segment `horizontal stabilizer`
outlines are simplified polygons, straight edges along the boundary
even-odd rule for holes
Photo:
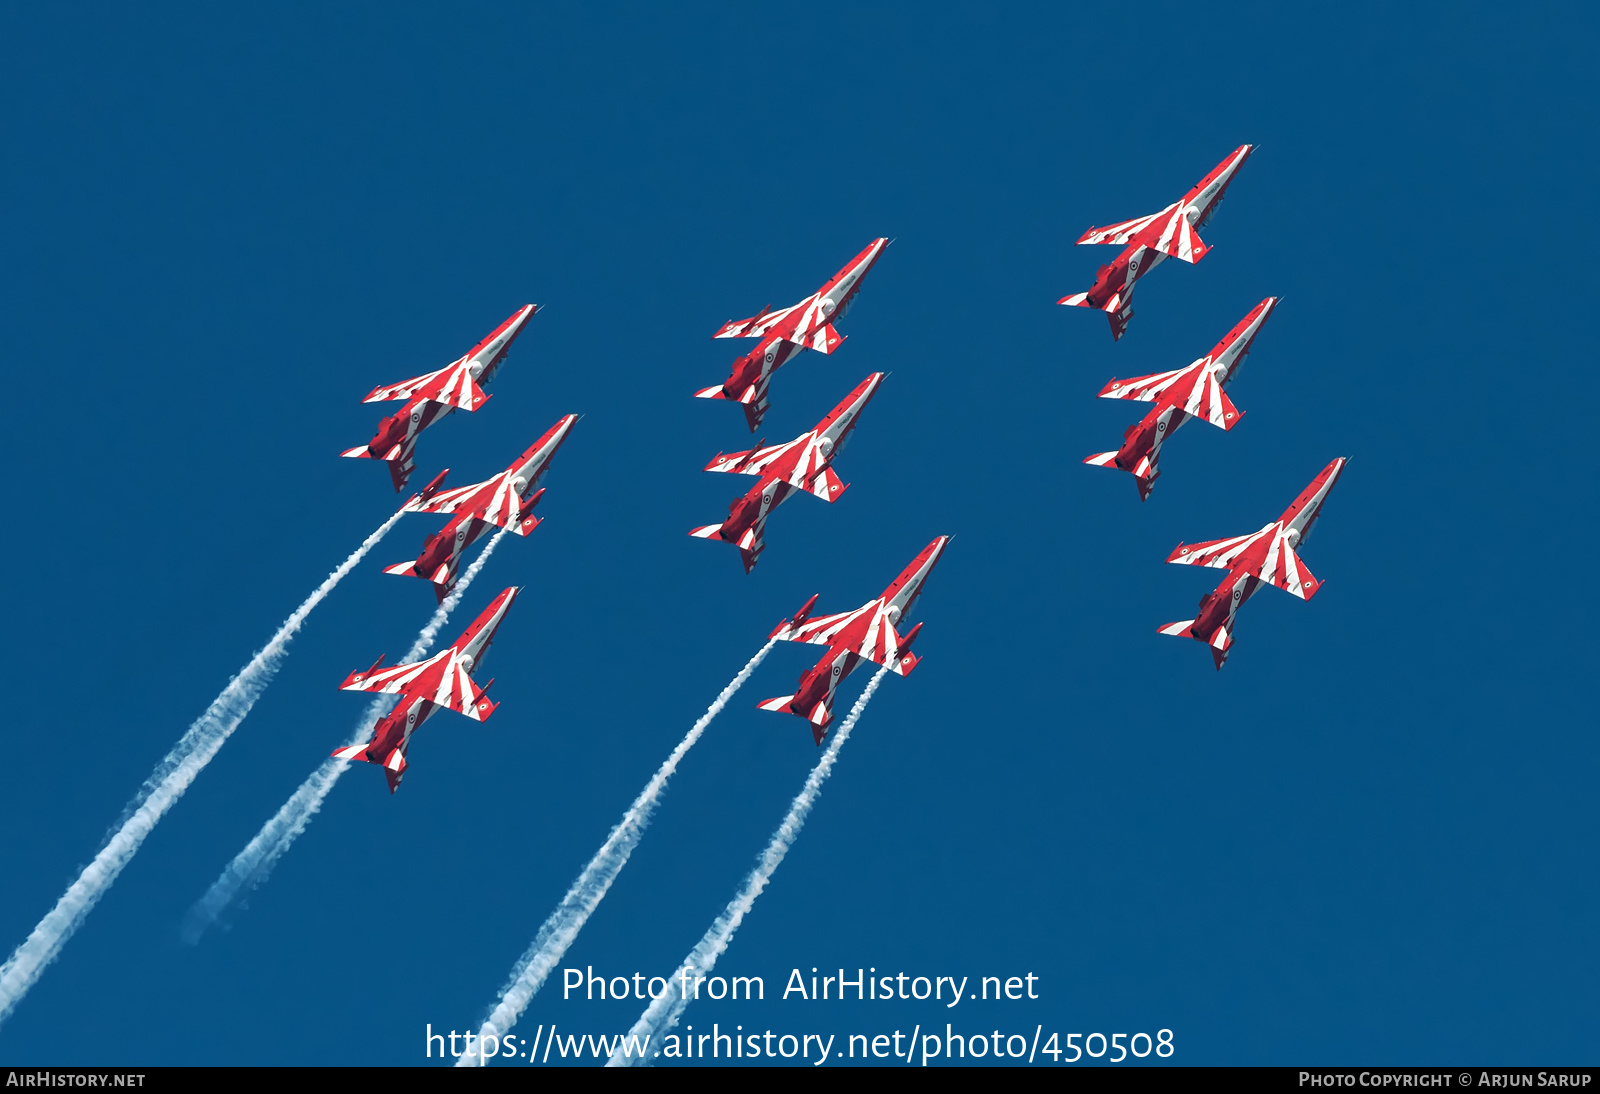
[[[709,399],[726,400],[728,397],[721,386],[715,386],[702,389],[694,393],[694,397],[704,399]]]
[[[340,453],[341,457],[350,458],[361,458],[368,459],[373,458],[371,453],[366,445],[346,450]]]
[[[744,403],[743,408],[749,430],[752,434],[756,433],[761,426],[766,411],[771,405],[764,395],[751,402]]]
[[[1088,292],[1083,292],[1064,297],[1058,301],[1058,305],[1071,306],[1094,306],[1088,303]]]
[[[793,694],[767,699],[758,704],[758,708],[765,711],[789,713],[795,713],[792,708]]]
[[[390,793],[394,793],[402,780],[408,765],[404,752],[400,748],[396,748],[382,765]]]
[[[716,538],[721,529],[721,524],[705,526],[694,528],[688,534],[693,537],[705,539]]]
[[[415,467],[411,452],[400,453],[400,446],[396,446],[387,459],[387,464],[396,493],[403,492],[411,474]]]
[[[330,757],[363,762],[374,762],[367,753],[367,744],[350,746],[332,752]]]
[[[415,568],[415,561],[392,565],[384,568],[384,573],[388,574],[408,576],[417,576]]]
[[[1104,467],[1109,466],[1116,467],[1115,460],[1118,451],[1109,451],[1107,452],[1098,453],[1085,458],[1083,462],[1090,465]]]
[[[1130,305],[1108,315],[1114,341],[1120,340],[1133,316],[1134,312]]]
[[[1159,634],[1173,636],[1194,638],[1191,627],[1195,620],[1191,619],[1166,624],[1158,629]]]

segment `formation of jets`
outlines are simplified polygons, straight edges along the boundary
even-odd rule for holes
[[[823,658],[800,678],[796,693],[761,702],[760,709],[794,714],[810,722],[814,740],[819,747],[832,720],[834,698],[839,684],[864,658],[904,676],[919,662],[909,649],[921,628],[920,622],[903,636],[895,628],[907,615],[951,537],[941,536],[928,546],[880,597],[852,612],[809,619],[816,595],[769,637],[828,646]],[[765,549],[765,527],[774,509],[796,493],[807,492],[832,504],[848,489],[833,468],[833,461],[886,376],[878,371],[867,377],[811,430],[786,443],[718,454],[703,470],[757,476],[757,484],[730,504],[728,517],[722,523],[692,528],[690,536],[736,545],[748,575]],[[760,338],[757,348],[736,360],[724,384],[696,391],[696,397],[740,402],[750,429],[755,433],[770,405],[768,391],[772,374],[801,350],[813,349],[829,355],[846,340],[833,325],[850,307],[867,275],[891,240],[877,237],[815,293],[790,307],[724,323],[712,338]]]
[[[832,723],[839,685],[864,660],[906,676],[920,663],[912,649],[922,623],[900,631],[952,537],[939,535],[875,598],[853,611],[813,617],[816,595],[769,637],[826,647],[820,659],[800,676],[795,692],[759,703],[760,709],[792,714],[807,721],[819,746]],[[1308,600],[1321,586],[1298,554],[1347,460],[1335,458],[1278,519],[1252,534],[1175,548],[1168,562],[1225,570],[1222,582],[1200,602],[1195,618],[1164,625],[1159,633],[1195,639],[1208,647],[1219,670],[1233,647],[1237,610],[1264,583]],[[1280,300],[1269,296],[1256,305],[1204,356],[1181,368],[1107,383],[1099,397],[1148,403],[1148,413],[1125,431],[1120,447],[1088,456],[1084,463],[1128,472],[1146,501],[1160,475],[1161,450],[1172,434],[1193,417],[1228,431],[1244,416],[1225,392]],[[835,503],[847,489],[833,465],[886,376],[873,371],[811,429],[787,442],[717,455],[703,470],[753,476],[756,484],[732,502],[723,522],[693,528],[689,535],[735,546],[748,575],[764,552],[767,523],[778,506],[801,492]],[[388,566],[384,572],[427,580],[441,603],[456,585],[465,550],[493,529],[526,536],[541,522],[532,513],[546,492],[539,482],[579,418],[571,413],[561,418],[502,472],[473,485],[444,489],[448,468],[403,504],[402,511],[449,517],[413,560]],[[504,590],[450,647],[422,661],[350,674],[343,688],[402,696],[398,706],[378,721],[367,744],[337,750],[333,755],[382,766],[392,793],[403,777],[413,732],[436,711],[447,708],[482,722],[496,707],[472,678],[517,594],[515,587]],[[877,237],[814,293],[794,305],[727,322],[712,337],[757,339],[756,347],[736,360],[723,384],[695,392],[697,397],[739,403],[752,434],[765,419],[773,373],[805,349],[831,355],[846,339],[836,328],[891,240]],[[1199,236],[1254,148],[1242,144],[1172,205],[1160,212],[1085,232],[1078,244],[1114,244],[1124,249],[1098,271],[1090,290],[1063,298],[1060,304],[1098,308],[1109,316],[1114,341],[1121,339],[1132,316],[1131,297],[1137,281],[1170,257],[1197,264],[1211,249]],[[422,430],[457,409],[477,411],[490,397],[482,390],[538,307],[521,307],[465,355],[441,369],[372,391],[364,402],[407,400],[401,410],[382,421],[370,443],[342,454],[387,462],[396,491],[402,491],[415,468],[416,441]]]
[[[391,794],[398,788],[408,764],[406,753],[415,730],[439,709],[450,709],[481,723],[496,707],[472,679],[519,589],[504,589],[450,647],[423,661],[381,668],[382,658],[366,671],[348,675],[342,689],[400,695],[402,700],[376,723],[368,743],[336,750],[332,756],[382,766]],[[558,420],[504,471],[472,485],[443,490],[448,467],[402,505],[400,511],[450,516],[444,527],[427,537],[416,559],[384,568],[386,573],[427,579],[441,604],[456,585],[461,562],[466,549],[493,528],[526,537],[541,523],[532,513],[546,491],[537,485],[580,416],[568,413]],[[493,376],[538,306],[525,304],[462,357],[439,370],[372,391],[363,402],[409,400],[399,412],[384,419],[370,444],[343,452],[343,456],[386,461],[397,493],[402,490],[415,468],[416,439],[423,429],[458,409],[477,411],[491,397],[481,389]]]
[[[1190,418],[1199,418],[1227,432],[1244,416],[1225,392],[1280,298],[1268,297],[1252,308],[1207,355],[1180,369],[1127,379],[1113,378],[1100,392],[1099,397],[1151,403],[1151,410],[1125,431],[1120,448],[1087,456],[1085,464],[1122,470],[1133,475],[1141,500],[1148,500],[1159,476],[1162,445]],[[1253,534],[1176,548],[1167,562],[1226,569],[1227,575],[1214,591],[1201,599],[1196,617],[1159,627],[1160,634],[1194,638],[1210,647],[1217,670],[1222,667],[1234,642],[1234,620],[1239,607],[1263,584],[1271,584],[1307,601],[1320,586],[1297,553],[1348,458],[1334,459],[1279,519]],[[1121,339],[1132,316],[1131,297],[1136,282],[1170,256],[1195,264],[1211,250],[1198,235],[1226,194],[1227,188],[1255,149],[1242,144],[1177,201],[1156,214],[1086,231],[1077,244],[1116,244],[1125,248],[1112,263],[1100,267],[1091,290],[1062,298],[1058,304],[1098,308],[1109,315],[1114,342]]]

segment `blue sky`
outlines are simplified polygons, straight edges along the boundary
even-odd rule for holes
[[[793,967],[1040,977],[1041,1000],[942,1008],[696,1005],[685,1021],[846,1035],[951,1021],[974,1031],[1174,1031],[1180,1063],[1592,1063],[1599,895],[1591,865],[1593,599],[1581,583],[1592,510],[1594,24],[1581,8],[1430,7],[1035,9],[472,8],[302,5],[262,9],[13,8],[3,16],[3,345],[14,399],[0,450],[11,484],[0,940],[18,943],[76,874],[153,764],[277,625],[395,505],[381,467],[334,457],[372,434],[366,390],[447,363],[526,301],[545,305],[492,385],[493,401],[424,435],[418,471],[468,483],[500,469],[564,412],[585,414],[553,467],[536,534],[501,546],[449,629],[452,636],[506,584],[525,585],[489,661],[502,709],[484,727],[441,715],[418,737],[402,792],[357,769],[228,932],[182,947],[181,914],[312,767],[347,737],[365,702],[335,689],[348,671],[404,649],[433,606],[425,586],[382,575],[439,523],[409,516],[312,616],[277,681],[2,1030],[0,1058],[27,1063],[421,1063],[422,1029],[475,1024],[534,931],[661,759],[777,622],[815,591],[832,611],[872,597],[937,533],[958,535],[921,603],[920,671],[881,687],[799,841],[720,966],[781,985]],[[565,962],[623,974],[670,972],[729,898],[817,757],[804,726],[753,709],[811,665],[812,649],[778,648],[684,763],[649,834]],[[762,563],[746,578],[734,552],[684,535],[723,514],[734,487],[697,469],[750,439],[735,408],[691,400],[745,346],[707,339],[723,320],[802,298],[876,235],[896,237],[846,320],[842,350],[796,359],[775,378],[767,437],[806,430],[870,371],[892,371],[836,467],[853,489],[834,507],[796,498],[773,518]],[[1227,669],[1154,628],[1185,616],[1215,576],[1161,564],[1173,544],[1251,531],[1276,515],[1332,456],[1353,456],[1304,555],[1326,587],[1309,605],[1267,589],[1247,606]],[[1285,297],[1229,394],[1248,415],[1230,434],[1193,425],[1168,445],[1154,497],[1080,459],[1113,446],[1137,412],[1092,396],[1108,380],[1187,364],[1267,294]],[[1102,316],[1053,306],[1115,252],[1070,246],[1086,227],[1158,210],[1241,142],[1262,143],[1204,235],[1215,250],[1195,268],[1170,262],[1141,285],[1129,335],[1113,345]],[[638,1005],[563,1002],[550,987],[522,1020],[605,1034],[632,1023]]]

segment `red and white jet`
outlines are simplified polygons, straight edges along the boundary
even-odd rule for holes
[[[786,443],[718,456],[705,467],[706,471],[759,475],[761,480],[742,497],[731,502],[728,518],[720,524],[695,528],[688,534],[696,538],[716,539],[738,545],[746,573],[750,572],[764,548],[764,529],[771,512],[796,492],[807,491],[832,504],[847,488],[831,467],[833,458],[848,439],[861,414],[886,375],[874,372],[841,401],[814,429]]]
[[[719,386],[698,390],[695,397],[736,401],[742,403],[751,433],[756,431],[769,404],[767,393],[772,374],[793,356],[808,347],[828,355],[846,339],[831,324],[846,314],[863,280],[890,241],[878,237],[811,296],[790,307],[774,311],[766,309],[747,319],[727,322],[712,338],[762,338],[754,350],[734,361],[729,377]]]
[[[473,413],[490,398],[480,387],[492,377],[525,324],[539,308],[531,303],[519,309],[467,354],[443,368],[393,385],[377,387],[362,402],[369,403],[407,399],[405,407],[381,421],[374,437],[366,445],[341,452],[344,457],[377,459],[387,463],[397,492],[402,491],[414,468],[414,453],[418,435],[436,421],[460,408]]]
[[[815,742],[820,745],[833,718],[832,707],[839,683],[865,658],[906,677],[921,660],[909,650],[923,626],[920,622],[902,637],[895,628],[909,616],[927,578],[952,537],[940,536],[927,546],[879,597],[853,611],[809,619],[818,595],[807,601],[792,619],[783,621],[769,637],[829,647],[813,668],[801,675],[796,693],[760,702],[760,709],[793,714],[810,721]]]
[[[442,602],[455,583],[459,564],[466,549],[492,528],[501,528],[526,537],[541,521],[531,514],[544,495],[544,489],[533,489],[580,416],[571,414],[562,417],[506,470],[486,481],[440,492],[448,468],[401,508],[406,512],[454,514],[442,529],[427,538],[417,560],[385,567],[385,573],[423,578],[432,582],[438,600]]]
[[[1325,501],[1348,460],[1347,456],[1333,459],[1278,519],[1252,534],[1192,545],[1179,544],[1166,561],[1170,563],[1197,565],[1229,571],[1215,590],[1200,600],[1197,618],[1170,623],[1158,629],[1161,634],[1193,638],[1210,646],[1216,667],[1220,670],[1234,641],[1235,617],[1240,607],[1265,582],[1307,601],[1322,587],[1295,551],[1303,545]]]
[[[480,667],[498,628],[520,589],[512,586],[502,591],[452,645],[424,661],[381,668],[382,656],[370,669],[349,674],[340,689],[402,695],[400,703],[377,723],[368,743],[342,748],[330,754],[334,757],[382,765],[392,794],[398,786],[408,765],[406,754],[413,733],[439,709],[450,709],[481,723],[499,706],[485,696],[493,680],[480,689],[470,675]]]
[[[1114,379],[1101,390],[1098,397],[1155,403],[1144,419],[1125,430],[1123,444],[1118,450],[1094,454],[1083,460],[1086,464],[1118,468],[1133,474],[1142,500],[1147,500],[1160,473],[1158,461],[1162,444],[1191,417],[1202,419],[1226,431],[1231,429],[1243,415],[1221,389],[1235,377],[1257,334],[1277,304],[1279,298],[1269,297],[1256,306],[1204,357],[1181,369],[1124,380]]]
[[[1114,341],[1122,336],[1132,315],[1131,296],[1136,282],[1171,256],[1195,264],[1211,249],[1196,234],[1209,221],[1232,179],[1253,152],[1253,145],[1241,145],[1178,201],[1157,213],[1104,227],[1091,227],[1076,243],[1126,245],[1112,264],[1100,266],[1093,286],[1088,292],[1070,295],[1057,302],[1062,305],[1092,307],[1108,313]]]

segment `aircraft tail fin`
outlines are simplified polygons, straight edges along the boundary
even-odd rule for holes
[[[418,576],[416,572],[414,560],[400,564],[392,565],[384,568],[383,572],[389,574],[407,576]]]
[[[715,525],[703,526],[692,529],[688,534],[693,537],[705,539],[718,538],[722,525],[718,524]]]
[[[704,399],[727,400],[728,397],[721,386],[714,386],[699,390],[694,393],[694,397]]]
[[[1190,619],[1166,624],[1158,629],[1158,633],[1171,636],[1193,638],[1192,627],[1194,620]]]
[[[1116,467],[1115,460],[1118,451],[1108,451],[1091,455],[1083,460],[1085,464],[1102,467]]]
[[[350,746],[337,750],[330,754],[332,758],[336,758],[369,763],[377,763],[368,754],[366,744]]]
[[[793,694],[768,699],[759,703],[758,708],[765,711],[795,714],[792,706]]]
[[[1083,306],[1092,307],[1093,305],[1088,302],[1088,292],[1082,292],[1064,297],[1058,301],[1058,305],[1071,306]]]

